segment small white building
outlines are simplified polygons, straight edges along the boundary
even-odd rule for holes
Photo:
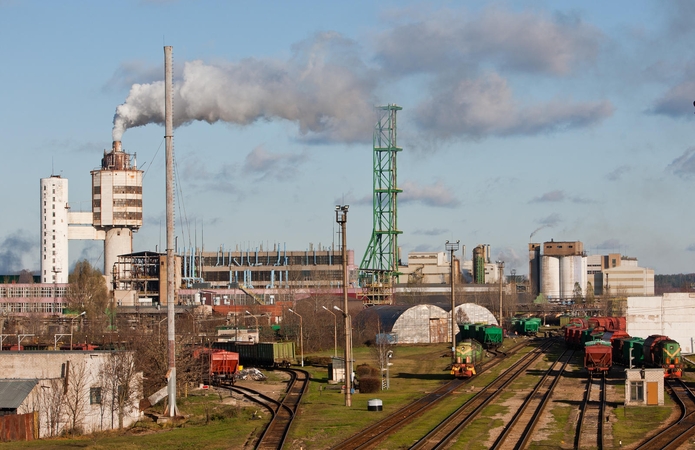
[[[142,397],[142,373],[134,370],[132,352],[96,351],[15,351],[0,353],[0,382],[7,386],[22,386],[21,398],[13,398],[10,413],[23,414],[37,412],[39,421],[39,437],[51,437],[74,428],[86,433],[129,426],[140,418],[139,402]]]
[[[640,406],[644,405],[653,406],[664,406],[664,373],[662,368],[654,368],[650,369],[626,369],[625,396],[625,406]]]

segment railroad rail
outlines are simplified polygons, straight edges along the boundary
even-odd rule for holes
[[[238,386],[220,386],[226,389],[240,393],[251,400],[261,405],[271,412],[271,419],[255,446],[255,449],[273,450],[282,449],[293,422],[302,397],[308,385],[309,379],[308,372],[298,369],[275,369],[288,373],[290,378],[282,400],[276,400],[250,388]]]
[[[600,450],[603,448],[603,442],[606,404],[606,380],[605,376],[600,375],[595,377],[588,376],[583,402],[581,406],[575,434],[574,447],[576,449],[591,447]],[[597,393],[594,387],[598,385],[599,389]]]
[[[695,395],[681,379],[670,379],[665,381],[669,391],[681,408],[681,415],[677,421],[651,438],[641,443],[637,450],[666,449],[675,449],[684,443],[695,434]]]
[[[509,368],[497,377],[494,381],[483,388],[418,442],[410,449],[439,449],[447,447],[472,420],[478,416],[483,409],[502,393],[505,388],[526,371],[528,367],[532,364],[553,345],[553,341],[547,339],[538,347],[523,356]]]
[[[494,443],[491,449],[500,449],[507,448],[522,449],[526,447],[540,418],[560,379],[575,352],[570,349],[565,349],[561,355],[554,361],[533,389]]]
[[[421,398],[409,404],[378,422],[368,427],[335,446],[332,450],[365,449],[373,448],[380,442],[414,420],[458,388],[472,379],[454,379]],[[489,352],[497,356],[477,368],[478,375],[497,366],[503,359],[499,357],[514,353],[527,346],[529,342],[522,342],[505,353],[499,351]]]

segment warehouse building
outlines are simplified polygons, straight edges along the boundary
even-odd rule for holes
[[[418,344],[451,343],[451,306],[441,305],[421,304],[413,306],[389,305],[376,305],[361,311],[356,317],[355,322],[361,326],[373,325],[377,322],[380,333],[389,335],[389,341],[395,344]],[[456,305],[455,316],[457,323],[477,323],[498,324],[491,312],[482,306],[471,304]]]
[[[646,338],[651,335],[665,335],[680,343],[682,354],[693,354],[695,350],[695,327],[695,293],[667,293],[662,296],[640,297],[628,297],[626,317],[627,323],[627,332],[632,336]]]

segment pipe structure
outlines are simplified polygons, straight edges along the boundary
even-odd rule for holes
[[[165,132],[166,176],[166,239],[167,247],[166,251],[167,283],[168,340],[167,344],[168,364],[168,385],[167,383],[169,417],[176,417],[178,413],[176,401],[176,375],[175,352],[175,287],[174,232],[175,228],[174,217],[174,168],[173,145],[173,67],[172,46],[164,46],[165,58]]]

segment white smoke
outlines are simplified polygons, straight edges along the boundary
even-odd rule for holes
[[[262,120],[284,119],[296,123],[301,136],[306,140],[349,142],[368,141],[371,137],[371,127],[374,120],[372,92],[375,86],[375,78],[354,55],[352,43],[333,33],[324,33],[296,46],[294,57],[285,62],[270,60],[247,59],[234,63],[207,64],[201,61],[185,62],[182,80],[174,80],[174,127],[197,121],[205,121],[211,124],[220,121],[232,124],[247,125]],[[113,140],[120,140],[126,129],[153,123],[164,124],[164,81],[157,81],[151,84],[134,84],[124,104],[118,106],[114,117]]]

